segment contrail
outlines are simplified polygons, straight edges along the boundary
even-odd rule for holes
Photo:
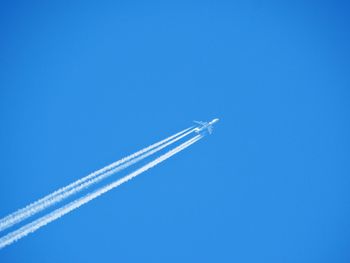
[[[109,170],[82,183],[72,188],[55,195],[51,198],[50,198],[23,212],[17,216],[18,223],[19,222],[29,217],[34,215],[43,210],[75,194],[108,177],[134,164],[159,151],[176,142],[189,135],[194,130],[191,130],[161,145],[154,149],[149,151],[138,157],[134,158],[129,161],[122,164],[113,169]]]
[[[188,147],[203,137],[203,135],[198,135],[185,142],[150,162],[135,171],[124,177],[97,190],[64,206],[64,207],[57,209],[47,215],[40,218],[24,226],[19,229],[8,234],[0,239],[0,249],[20,239],[42,227],[51,222],[76,209],[103,194],[115,188],[139,175],[155,166],[179,152]]]
[[[70,196],[111,175],[135,163],[160,150],[186,136],[194,131],[194,128],[190,127],[167,138],[159,142],[153,144],[135,153],[121,159],[82,178],[66,186],[61,188],[54,192],[5,217],[0,220],[0,232],[32,216],[48,207],[57,203]],[[129,162],[135,159],[137,160],[129,164]]]

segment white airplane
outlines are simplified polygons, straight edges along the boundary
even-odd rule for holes
[[[209,122],[195,121],[194,122],[199,125],[201,125],[194,130],[198,133],[205,131],[206,129],[209,133],[210,135],[213,131],[213,124],[214,124],[220,120],[217,118],[216,118]]]

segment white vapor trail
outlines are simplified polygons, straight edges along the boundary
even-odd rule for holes
[[[27,218],[34,215],[43,210],[75,194],[108,177],[134,164],[159,151],[172,144],[193,132],[192,130],[191,130],[161,145],[156,148],[145,153],[144,154],[116,167],[116,168],[109,170],[93,178],[82,183],[71,189],[69,189],[46,200],[37,205],[30,209],[28,209],[20,215],[23,218]]]
[[[82,178],[66,186],[61,188],[50,194],[3,218],[0,221],[0,232],[26,219],[72,195],[109,176],[131,165],[162,149],[186,136],[195,130],[191,127],[190,127],[163,140],[147,147],[135,153],[121,159]]]
[[[171,150],[150,162],[126,176],[97,190],[78,199],[62,207],[55,210],[47,215],[40,218],[22,227],[17,230],[10,233],[0,239],[0,249],[20,239],[53,221],[74,210],[94,199],[107,192],[115,188],[139,175],[157,165],[201,139],[204,135],[197,135]]]

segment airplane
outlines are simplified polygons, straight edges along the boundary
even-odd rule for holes
[[[195,132],[199,133],[205,131],[206,129],[209,133],[210,135],[213,131],[213,124],[214,124],[220,120],[217,118],[216,118],[209,122],[195,121],[193,121],[197,124],[202,126],[196,128],[195,131]]]

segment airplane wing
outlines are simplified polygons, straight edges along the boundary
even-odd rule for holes
[[[208,131],[210,135],[213,131],[213,128],[210,124],[210,126],[208,126]]]
[[[194,123],[201,125],[205,125],[205,122],[199,121],[194,121]]]

